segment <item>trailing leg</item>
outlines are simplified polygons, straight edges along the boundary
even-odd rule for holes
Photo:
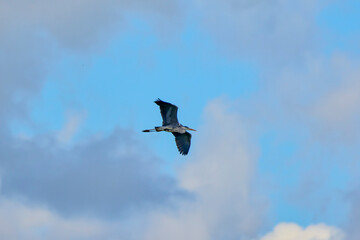
[[[155,132],[157,130],[153,129],[147,129],[145,130],[141,131],[143,132]]]

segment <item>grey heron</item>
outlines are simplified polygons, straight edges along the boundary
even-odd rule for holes
[[[158,132],[162,131],[171,132],[175,136],[175,140],[178,150],[183,156],[188,154],[191,142],[191,134],[185,130],[197,131],[196,130],[183,125],[179,123],[177,117],[177,113],[178,107],[170,103],[158,99],[154,102],[160,107],[160,111],[163,119],[162,126],[156,127],[153,129],[147,129],[142,132]]]

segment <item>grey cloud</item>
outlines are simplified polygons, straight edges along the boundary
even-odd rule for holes
[[[198,1],[198,5],[199,9],[202,14],[204,24],[210,33],[223,45],[225,50],[229,51],[233,55],[240,56],[249,59],[255,59],[268,64],[289,62],[288,61],[297,61],[303,57],[312,50],[315,44],[316,36],[315,14],[320,6],[319,1],[293,1],[275,0],[271,1],[261,0],[254,1],[244,0],[229,0],[221,1],[211,0],[209,1]]]
[[[0,39],[0,117],[1,128],[3,128],[6,117],[22,114],[24,109],[26,109],[27,101],[33,97],[41,88],[49,67],[49,63],[52,63],[55,55],[52,43],[43,38],[26,31],[16,33],[3,35]]]
[[[74,50],[78,50],[87,49],[100,40],[105,40],[104,35],[108,36],[109,31],[113,34],[118,32],[124,28],[125,15],[140,13],[142,18],[154,19],[155,15],[159,18],[164,18],[169,25],[173,24],[177,22],[177,18],[181,18],[181,9],[177,1],[156,0],[152,1],[137,0],[133,1],[123,0],[110,0],[100,1],[96,0],[52,1],[38,0],[30,2],[21,0],[11,2],[5,1],[1,1],[2,7],[0,11],[0,15],[2,19],[0,27],[0,33],[17,31],[20,28],[30,29],[34,32],[44,32],[57,40],[64,47]]]
[[[31,100],[41,89],[49,73],[63,53],[75,53],[86,54],[99,48],[110,36],[114,36],[126,27],[125,16],[135,14],[161,28],[170,27],[180,16],[179,7],[176,1],[155,0],[150,2],[141,0],[132,1],[122,0],[98,1],[94,0],[56,1],[47,1],[43,0],[27,1],[23,0],[11,1],[0,0],[0,137],[1,195],[24,198],[32,203],[45,204],[63,214],[85,213],[104,216],[120,216],[132,209],[145,208],[152,206],[160,206],[169,202],[171,198],[181,193],[174,179],[159,171],[161,164],[156,158],[139,153],[138,143],[135,144],[130,132],[117,131],[108,137],[76,145],[68,149],[59,147],[55,136],[40,136],[24,141],[10,137],[8,124],[13,117],[23,120],[27,118],[26,111]]]
[[[174,23],[177,27],[181,16],[181,10],[176,1],[155,0],[150,2],[141,0],[132,1],[122,0],[118,1],[114,0],[100,1],[93,0],[87,1],[83,0],[67,1],[48,1],[42,0],[28,1],[22,0],[12,1],[0,0],[0,105],[0,130],[4,131],[6,119],[15,115],[25,118],[26,109],[30,99],[39,92],[46,79],[48,73],[64,53],[76,53],[85,54],[101,49],[104,43],[121,32],[126,26],[125,16],[134,15],[146,20],[156,28],[172,30]]]
[[[341,141],[345,143],[353,142],[358,143],[359,139],[358,122],[360,114],[356,105],[360,97],[359,85],[357,81],[359,74],[358,68],[359,64],[358,60],[350,57],[350,54],[334,54],[330,56],[324,56],[319,44],[323,44],[324,35],[317,23],[316,18],[329,1],[296,1],[274,0],[270,1],[262,0],[253,1],[247,0],[204,1],[200,0],[197,4],[201,19],[206,28],[223,48],[228,50],[232,56],[250,61],[254,59],[259,63],[260,80],[261,88],[254,98],[253,105],[264,113],[262,119],[273,120],[273,124],[288,126],[292,124],[310,128],[311,134],[318,140],[333,142]]]
[[[47,137],[31,140],[22,141],[18,140],[1,142],[0,146],[1,158],[0,162],[1,172],[1,196],[25,199],[31,203],[40,205],[44,204],[64,215],[69,216],[82,214],[101,217],[119,217],[137,210],[145,210],[149,208],[169,206],[172,199],[186,196],[185,192],[180,190],[173,178],[160,172],[161,162],[153,156],[138,142],[126,131],[118,130],[108,137],[91,141],[87,143],[79,144],[69,149],[63,149],[58,147],[52,138]]]
[[[349,213],[349,217],[347,220],[345,227],[347,234],[347,240],[353,240],[357,239],[360,233],[359,225],[360,217],[360,192],[360,188],[359,186],[347,196],[348,203],[350,204]]]
[[[280,69],[274,74],[263,78],[270,83],[260,94],[265,113],[269,109],[277,114],[268,115],[265,119],[273,121],[274,124],[290,127],[298,126],[294,129],[301,127],[307,129],[313,141],[315,141],[336,146],[355,146],[360,143],[359,127],[357,123],[360,116],[360,112],[356,104],[360,96],[360,88],[357,80],[360,75],[358,70],[359,64],[357,60],[349,58],[346,54],[335,54],[328,59],[321,57],[314,57],[307,58],[305,62],[297,68],[290,68]]]

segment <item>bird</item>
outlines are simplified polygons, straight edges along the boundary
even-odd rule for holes
[[[161,131],[170,132],[174,135],[177,148],[180,154],[187,155],[189,151],[191,143],[191,134],[185,130],[197,131],[196,130],[186,126],[184,126],[178,122],[177,115],[178,107],[170,103],[163,101],[159,98],[154,102],[160,107],[160,111],[162,116],[162,126],[156,127],[153,129],[147,129],[142,132],[159,132]]]

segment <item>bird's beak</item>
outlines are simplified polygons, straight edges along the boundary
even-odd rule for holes
[[[194,131],[198,131],[197,130],[190,128],[188,128],[188,130]]]

